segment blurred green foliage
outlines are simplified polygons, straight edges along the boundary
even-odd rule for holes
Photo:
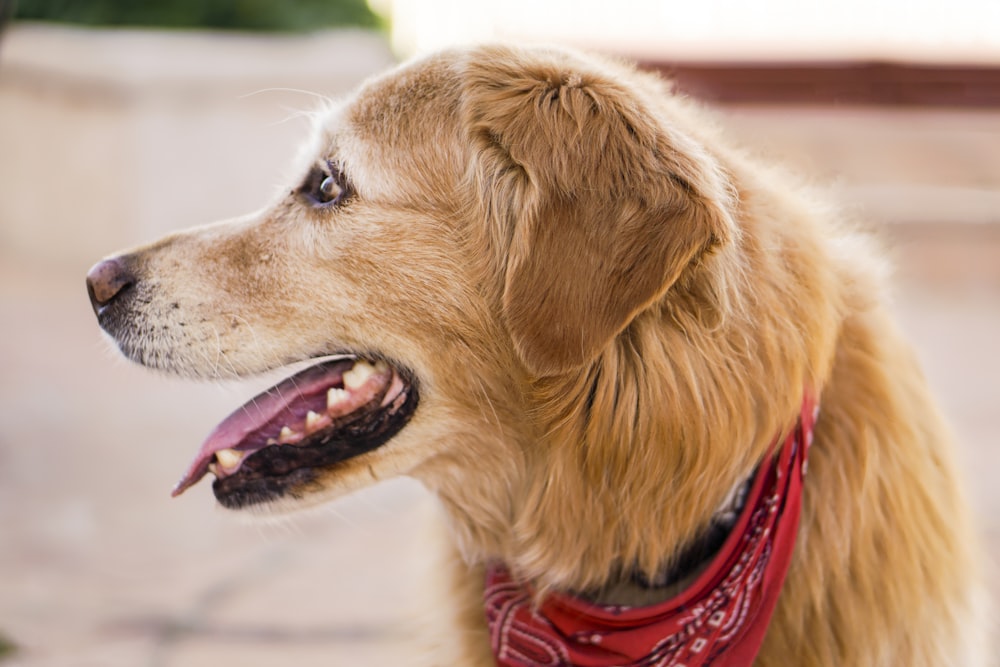
[[[223,29],[257,31],[307,32],[325,28],[351,26],[369,28],[383,27],[380,18],[370,10],[365,0],[16,0],[14,19],[49,21],[98,26]]]
[[[15,646],[3,637],[3,635],[0,635],[0,659],[2,659],[6,656],[13,654]]]

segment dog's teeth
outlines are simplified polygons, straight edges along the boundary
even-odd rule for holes
[[[332,388],[328,390],[327,397],[327,407],[329,408],[335,406],[349,397],[349,394],[346,390],[338,388]]]
[[[352,368],[343,374],[343,381],[346,388],[353,389],[358,389],[376,372],[376,368],[366,361],[357,361]]]
[[[218,477],[218,468],[216,462],[212,461],[214,462],[209,463],[208,467],[208,471],[217,477]]]
[[[217,451],[215,454],[216,459],[223,469],[231,469],[236,467],[243,460],[243,454],[233,449],[230,448]]]
[[[268,446],[275,445],[279,444],[277,439],[273,438],[268,438],[266,442],[267,447]]]
[[[306,416],[305,425],[307,432],[316,430],[318,427],[321,419],[320,415],[313,411],[309,411]]]
[[[288,426],[283,426],[279,434],[278,443],[283,444],[291,442],[294,438],[295,434]]]

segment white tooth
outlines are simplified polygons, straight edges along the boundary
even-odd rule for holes
[[[294,435],[293,431],[287,426],[283,426],[279,434],[279,443],[285,443],[290,442]]]
[[[214,475],[218,476],[218,468],[216,462],[212,461],[208,466],[208,471],[212,473]]]
[[[313,411],[309,411],[306,416],[305,425],[307,431],[314,430],[317,426],[321,416]]]
[[[280,444],[277,442],[279,441],[274,438],[268,438],[266,442],[266,445],[270,446]]]
[[[340,388],[332,388],[328,390],[327,399],[327,408],[332,407],[343,401],[349,397],[349,393],[345,390]]]
[[[231,448],[217,451],[215,454],[216,459],[221,466],[225,469],[235,468],[242,460],[243,454]]]
[[[377,370],[369,363],[365,361],[357,361],[352,368],[343,374],[343,381],[346,388],[353,389],[359,389]]]

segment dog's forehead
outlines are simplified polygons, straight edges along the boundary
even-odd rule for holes
[[[362,125],[373,122],[378,123],[382,120],[400,120],[431,111],[442,111],[454,108],[457,103],[459,88],[459,75],[455,65],[459,57],[457,53],[441,53],[433,56],[409,62],[370,80],[362,88],[351,105],[351,121]]]
[[[354,182],[360,193],[376,198],[391,198],[426,192],[428,186],[439,187],[460,174],[467,143],[461,140],[459,111],[460,80],[448,58],[438,57],[414,62],[392,70],[366,83],[355,96],[329,108],[320,118],[313,159],[337,161]]]

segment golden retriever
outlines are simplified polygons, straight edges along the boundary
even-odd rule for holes
[[[89,293],[101,325],[131,360],[188,377],[247,376],[309,359],[315,363],[233,413],[207,438],[175,492],[213,472],[215,497],[227,508],[282,511],[326,500],[397,474],[417,478],[441,500],[455,554],[447,572],[446,643],[427,659],[434,665],[572,664],[587,642],[620,645],[592,664],[909,667],[976,666],[986,663],[986,623],[977,542],[946,430],[912,354],[887,314],[881,284],[882,262],[868,241],[782,174],[729,146],[700,109],[658,78],[621,64],[562,50],[486,46],[417,59],[368,82],[351,98],[323,111],[298,181],[267,209],[247,217],[186,231],[102,261],[88,275]],[[748,494],[771,469],[785,440],[809,464],[791,468],[802,486],[763,537],[784,530],[788,557],[778,573],[744,580],[745,594],[710,619],[696,603],[679,605],[692,638],[740,606],[739,624],[767,594],[778,601],[757,620],[744,654],[694,655],[718,639],[657,638],[650,652],[629,636],[553,630],[570,650],[524,632],[551,656],[502,645],[512,631],[483,598],[488,578],[499,576],[526,622],[556,628],[546,602],[558,599],[624,616],[675,601],[747,533]],[[818,422],[803,427],[804,405],[820,405]],[[768,542],[759,562],[779,561]]]

